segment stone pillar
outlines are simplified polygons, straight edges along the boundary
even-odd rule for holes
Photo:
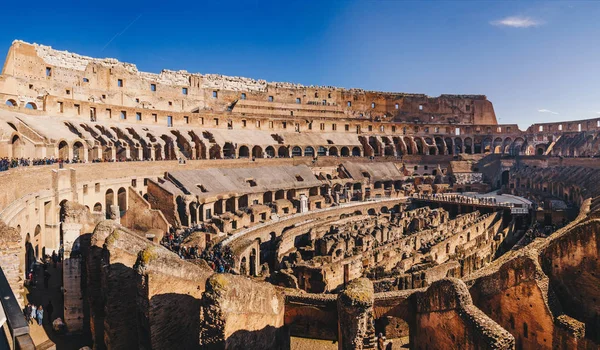
[[[81,233],[82,225],[78,223],[62,223],[64,255],[63,268],[64,304],[64,321],[68,328],[69,332],[78,332],[83,330],[83,321],[84,317],[83,310],[83,300],[81,290],[81,275],[82,269],[81,256],[77,255],[71,258],[71,253],[80,249],[78,239]]]
[[[150,146],[149,145],[150,151],[150,157],[152,160],[156,160],[156,152],[154,147]]]
[[[306,195],[302,194],[300,197],[300,213],[304,213],[308,211],[308,198]]]
[[[338,350],[350,350],[375,349],[375,334],[373,310],[374,298],[374,290],[372,282],[366,278],[359,278],[350,282],[348,286],[342,293],[338,294],[337,302],[338,318]]]
[[[116,149],[116,145],[113,145],[111,148],[111,158],[112,160],[116,160],[116,156],[117,152]]]

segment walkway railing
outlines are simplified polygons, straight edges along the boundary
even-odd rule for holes
[[[0,337],[0,349],[17,349],[21,350],[28,349],[36,349],[29,333],[29,326],[25,318],[22,310],[18,302],[2,269],[0,267],[0,304],[5,317],[5,323],[1,324],[6,338]]]

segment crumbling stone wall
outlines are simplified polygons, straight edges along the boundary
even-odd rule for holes
[[[137,316],[140,347],[147,349],[160,349],[175,348],[186,349],[197,348],[199,343],[200,319],[200,304],[207,280],[213,273],[212,269],[203,261],[193,262],[183,260],[173,253],[157,246],[149,246],[138,253],[137,261],[134,267],[137,281]]]
[[[460,280],[448,278],[435,282],[425,292],[418,292],[413,295],[416,305],[414,320],[410,330],[410,343],[418,349],[437,348],[442,344],[448,349],[513,349],[515,344],[514,337],[475,306],[464,283]]]
[[[289,333],[284,324],[284,317],[285,299],[282,290],[267,283],[253,281],[245,277],[226,274],[215,274],[206,281],[206,288],[203,294],[200,339],[201,348],[208,349],[246,349],[250,350],[269,349],[289,349]]]
[[[541,251],[539,259],[543,269],[550,279],[550,285],[555,292],[566,314],[586,324],[586,335],[600,344],[600,265],[599,261],[600,251],[600,220],[594,219],[578,225],[567,233],[553,240]]]

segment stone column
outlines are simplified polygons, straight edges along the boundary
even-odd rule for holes
[[[337,302],[338,318],[338,350],[350,350],[375,349],[375,334],[373,310],[374,298],[374,290],[372,282],[366,278],[359,278],[350,282],[348,286],[342,293],[338,294]]]
[[[64,255],[63,268],[64,304],[64,321],[66,324],[69,332],[78,332],[83,330],[83,300],[81,290],[81,273],[82,271],[81,256],[78,254],[71,258],[71,252],[79,250],[79,242],[76,240],[80,237],[82,225],[78,223],[62,223]]]
[[[308,198],[306,195],[302,194],[300,197],[300,213],[304,213],[308,211]]]

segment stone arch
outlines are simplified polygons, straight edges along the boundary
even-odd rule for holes
[[[493,142],[492,147],[492,152],[495,154],[501,154],[502,152],[502,140],[500,137],[496,137]]]
[[[223,156],[226,160],[227,159],[235,158],[235,148],[233,144],[229,142],[226,142],[223,147]]]
[[[267,146],[265,150],[265,154],[266,154],[268,158],[275,158],[275,150],[273,146]]]
[[[457,137],[454,141],[454,147],[455,151],[454,154],[458,154],[463,153],[463,143],[461,138]]]
[[[69,146],[67,142],[63,140],[63,141],[60,142],[58,146],[58,158],[65,160],[69,159]]]
[[[473,154],[473,140],[469,137],[468,137],[464,139],[464,153],[469,154]]]
[[[352,156],[355,157],[360,157],[361,155],[361,151],[359,147],[353,147],[352,150]]]
[[[350,155],[350,151],[349,151],[348,147],[344,147],[346,146],[342,147],[340,153],[342,157],[348,157]]]
[[[117,193],[118,203],[119,209],[121,213],[121,216],[123,216],[125,211],[127,210],[127,191],[124,187],[120,187],[122,188],[119,188]]]
[[[301,157],[303,153],[302,154],[302,149],[298,146],[294,146],[292,149],[292,156],[297,157]]]
[[[33,102],[28,102],[25,106],[26,109],[37,110],[37,105]]]
[[[327,154],[327,148],[326,148],[323,146],[319,146],[317,149],[317,155],[320,156],[326,156]]]
[[[443,139],[440,137],[435,137],[435,142],[438,154],[442,155],[445,154],[446,154],[446,148]]]
[[[411,155],[414,154],[414,149],[412,141],[412,139],[408,137],[404,137],[404,139],[406,146],[407,154]]]
[[[263,204],[271,203],[273,200],[273,195],[272,191],[266,191],[263,195]]]
[[[7,106],[12,107],[18,107],[18,106],[17,102],[13,99],[8,99],[5,103]]]
[[[94,204],[93,209],[94,212],[98,212],[101,213],[102,211],[102,204],[99,202],[98,202]]]
[[[445,145],[446,149],[446,154],[450,155],[454,154],[454,150],[452,138],[448,137],[447,136],[444,140]]]
[[[249,158],[250,156],[250,152],[248,147],[244,145],[239,147],[239,158]]]
[[[209,152],[209,158],[212,159],[221,159],[221,148],[218,144],[214,144],[210,147]]]
[[[310,157],[314,157],[315,153],[314,148],[311,146],[307,146],[304,151],[304,156]]]
[[[329,156],[338,156],[338,149],[335,147],[330,147],[329,150]]]
[[[73,160],[77,160],[81,161],[85,160],[85,148],[82,142],[80,141],[76,141],[73,145]]]
[[[288,148],[284,146],[280,146],[278,150],[278,157],[283,158],[287,158],[289,156],[288,152]]]
[[[257,145],[252,148],[252,157],[255,158],[263,158],[263,151],[262,147],[261,147]]]
[[[24,155],[24,143],[21,138],[17,135],[16,134],[12,137],[11,141],[12,149],[12,157],[19,158],[23,157]]]
[[[114,206],[115,200],[115,195],[113,190],[109,188],[105,193],[105,198],[106,218],[109,219],[110,219],[110,209],[113,204]]]

